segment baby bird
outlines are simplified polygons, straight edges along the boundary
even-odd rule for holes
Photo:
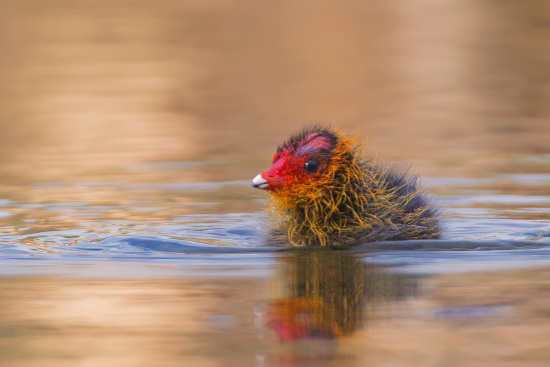
[[[377,162],[375,158],[362,156],[359,146],[350,138],[331,128],[324,126],[311,126],[292,136],[276,150],[271,168],[255,177],[252,182],[253,187],[269,191],[271,195],[269,207],[273,215],[273,224],[268,237],[268,243],[274,245],[290,244],[296,246],[328,246],[335,247],[379,241],[440,238],[440,230],[438,220],[439,212],[425,193],[420,190],[415,176],[408,176],[406,171]]]

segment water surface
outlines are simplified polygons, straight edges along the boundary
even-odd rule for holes
[[[461,364],[476,361],[482,351],[489,361],[519,360],[535,367],[547,362],[548,311],[547,307],[550,261],[550,198],[533,179],[525,184],[522,175],[474,180],[426,179],[427,188],[447,192],[436,197],[445,210],[445,234],[442,240],[361,244],[345,251],[267,248],[261,243],[269,218],[262,210],[267,194],[251,187],[248,181],[190,182],[181,179],[162,183],[46,183],[17,186],[2,203],[0,246],[3,300],[0,304],[0,350],[4,365],[65,365],[105,363],[130,366],[191,364],[196,365],[363,365],[367,363],[394,363],[400,365],[426,365],[453,362],[446,353],[461,353]],[[183,177],[190,164],[147,165],[146,170]],[[525,185],[523,193],[502,188],[503,180]],[[195,164],[193,170],[208,170],[210,164]],[[528,335],[534,343],[517,344]],[[135,166],[132,174],[141,174]]]
[[[550,11],[546,2],[434,1],[338,2],[277,1],[269,3],[241,0],[220,2],[115,0],[111,1],[5,0],[0,4],[0,366],[98,366],[547,366],[550,361],[550,155],[549,64]],[[444,239],[433,241],[405,241],[358,245],[344,251],[268,248],[263,245],[266,193],[250,187],[250,179],[267,167],[277,144],[301,126],[311,122],[332,123],[354,134],[374,155],[412,167],[443,210]]]

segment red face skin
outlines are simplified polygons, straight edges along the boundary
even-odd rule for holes
[[[329,138],[318,133],[313,133],[308,135],[300,142],[295,146],[288,147],[281,152],[274,155],[272,167],[260,174],[269,184],[263,188],[269,191],[283,189],[294,183],[303,183],[308,182],[320,176],[323,169],[328,162],[315,155],[322,149],[330,150],[331,146],[331,142]],[[316,159],[320,164],[320,168],[314,173],[306,171],[305,164],[311,159]]]

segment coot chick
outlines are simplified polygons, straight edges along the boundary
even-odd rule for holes
[[[416,176],[409,175],[406,170],[384,164],[372,157],[364,156],[359,146],[349,137],[330,127],[318,125],[306,128],[292,136],[277,149],[271,168],[256,176],[252,183],[254,187],[269,191],[271,195],[269,207],[273,214],[271,231],[268,236],[268,243],[278,245],[290,243],[295,246],[344,246],[379,241],[439,238],[441,230],[438,222],[439,212],[430,199],[420,188]]]

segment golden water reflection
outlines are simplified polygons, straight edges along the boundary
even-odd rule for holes
[[[95,365],[100,363],[119,366],[174,365],[184,362],[199,366],[224,364],[254,365],[260,361],[268,365],[276,365],[283,360],[293,363],[304,361],[323,363],[336,359],[356,358],[359,350],[343,353],[340,349],[354,333],[380,318],[389,316],[383,310],[416,294],[417,282],[412,276],[399,275],[379,266],[366,264],[359,259],[343,253],[325,251],[296,253],[278,257],[276,271],[271,279],[186,279],[88,280],[49,278],[1,278],[0,286],[4,298],[0,303],[0,354],[3,366],[20,365]]]
[[[367,364],[473,366],[546,366],[550,360],[548,296],[549,268],[514,271],[451,275],[425,278],[397,274],[392,271],[344,256],[325,254],[296,254],[279,258],[286,270],[277,271],[268,279],[211,278],[89,279],[68,278],[4,277],[0,279],[0,361],[2,366],[94,366],[99,365],[136,366],[176,366],[181,364],[199,366],[240,365],[254,366],[309,365],[335,365],[363,366]],[[292,315],[282,309],[300,312]]]

